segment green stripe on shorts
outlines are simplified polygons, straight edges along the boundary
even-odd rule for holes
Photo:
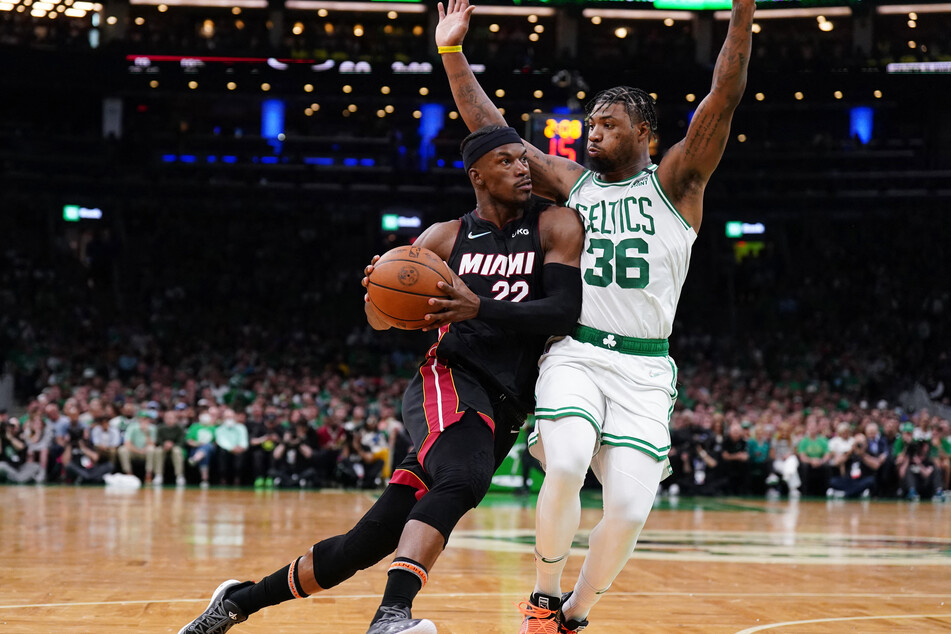
[[[569,406],[562,408],[535,408],[535,419],[555,420],[566,417],[575,416],[585,419],[595,428],[596,433],[601,434],[601,428],[594,416],[582,408]]]
[[[671,448],[669,444],[664,447],[658,447],[644,440],[626,436],[618,436],[606,433],[602,435],[602,445],[633,448],[644,453],[658,461],[664,460],[668,452]]]

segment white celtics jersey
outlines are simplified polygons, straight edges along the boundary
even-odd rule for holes
[[[629,179],[614,183],[601,182],[592,171],[587,170],[571,190],[567,203],[581,215],[585,228],[585,248],[581,258],[583,285],[582,311],[579,324],[626,336],[650,339],[665,339],[670,335],[682,287],[687,274],[692,247],[697,235],[669,200],[658,182],[655,165],[651,165]]]

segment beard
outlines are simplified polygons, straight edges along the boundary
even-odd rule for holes
[[[590,156],[587,157],[587,163],[589,168],[598,173],[604,174],[612,171],[616,167],[617,161],[609,157],[606,157],[602,154],[594,157]]]
[[[597,156],[587,156],[588,165],[593,171],[604,174],[620,171],[635,162],[636,162],[638,153],[633,138],[622,142],[615,146],[609,154],[606,154],[603,149]]]

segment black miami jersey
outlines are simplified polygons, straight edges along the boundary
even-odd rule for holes
[[[531,209],[522,216],[501,228],[479,216],[477,209],[463,216],[448,263],[473,292],[481,297],[513,302],[530,301],[544,296],[542,273],[544,258],[539,231],[539,209]],[[464,368],[517,402],[529,413],[534,407],[534,386],[537,375],[537,364],[548,335],[508,331],[477,318],[452,324],[440,330],[439,339],[429,354]]]
[[[404,395],[403,420],[415,444],[415,451],[394,474],[394,482],[411,484],[414,480],[403,472],[411,471],[425,483],[424,469],[414,469],[413,465],[422,466],[431,448],[446,429],[461,420],[467,410],[475,411],[493,431],[495,438],[495,467],[499,465],[510,450],[519,429],[534,406],[534,388],[538,373],[538,362],[548,335],[510,331],[476,318],[450,324],[439,329],[437,342],[430,348],[416,376]],[[462,218],[448,263],[473,292],[481,297],[514,302],[529,301],[543,296],[542,279],[543,255],[538,226],[539,212],[532,210],[501,228],[471,212]]]

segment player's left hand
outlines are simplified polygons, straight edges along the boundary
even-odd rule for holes
[[[381,256],[379,255],[374,255],[371,260],[371,263],[365,267],[364,272],[364,276],[361,283],[364,288],[368,288],[369,277],[374,269],[374,266]],[[365,295],[365,301],[368,301],[368,296]]]
[[[440,281],[437,286],[448,296],[444,298],[429,298],[429,303],[433,311],[425,316],[430,323],[421,330],[426,331],[434,330],[450,323],[463,321],[477,317],[480,305],[480,298],[472,292],[455,272],[450,269],[452,277],[452,286]]]

